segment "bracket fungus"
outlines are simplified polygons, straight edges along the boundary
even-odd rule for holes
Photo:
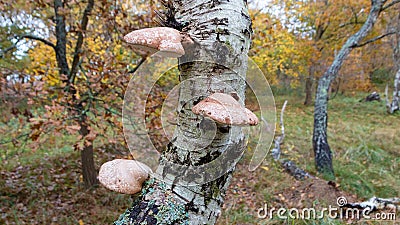
[[[140,162],[134,160],[118,159],[113,160],[103,164],[100,169],[98,178],[101,184],[110,190],[126,194],[134,194],[138,192],[142,189],[143,182],[149,177],[151,170],[148,166]]]
[[[147,28],[133,31],[128,34],[124,36],[124,40],[128,43],[133,45],[135,51],[140,54],[149,55],[156,53],[163,57],[169,57],[174,58],[183,56],[185,53],[182,43],[182,37],[181,33],[177,30],[169,27],[156,27],[152,28]]]
[[[234,98],[230,95],[222,93],[214,93],[198,103],[192,107],[192,112],[198,115],[206,116],[219,123],[228,125],[237,126],[246,126],[248,125],[253,126],[258,124],[258,119],[256,115],[248,109],[244,107]]]

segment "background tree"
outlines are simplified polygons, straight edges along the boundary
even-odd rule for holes
[[[398,3],[400,1],[393,1],[387,4],[385,0],[372,0],[368,18],[358,32],[348,38],[346,42],[336,56],[332,64],[320,79],[319,79],[315,102],[314,117],[313,146],[314,150],[316,167],[319,172],[325,175],[328,179],[332,179],[334,177],[334,173],[332,163],[332,155],[327,138],[327,127],[328,117],[327,113],[328,95],[329,88],[332,82],[336,77],[344,61],[353,49],[363,45],[361,42],[368,34],[372,29],[382,11]]]
[[[274,1],[274,6],[268,12],[276,17],[283,24],[284,30],[290,33],[293,37],[297,46],[296,54],[299,58],[304,60],[302,68],[288,67],[298,73],[298,83],[304,85],[305,89],[305,105],[311,105],[315,88],[315,80],[318,80],[330,65],[347,38],[347,34],[359,29],[366,19],[368,12],[369,1],[361,0],[349,2],[347,1],[302,1],[298,2],[286,1]],[[378,43],[371,46],[352,52],[332,84],[329,92],[337,92],[340,88],[341,92],[348,91],[354,92],[355,90],[370,91],[373,87],[370,78],[372,74],[387,68],[388,58],[386,54],[382,55],[382,52],[386,52],[385,47],[382,43]],[[370,36],[377,36],[386,32],[385,21],[389,20],[385,17],[380,21],[380,25],[370,33]],[[283,39],[282,43],[288,43],[289,39]],[[374,57],[374,54],[379,54],[379,57]]]
[[[388,100],[387,101],[387,111],[391,114],[400,109],[400,14],[398,14],[396,18],[395,20],[394,18],[395,34],[392,43],[393,53],[394,67],[393,71],[397,71],[395,75],[394,81],[394,85],[392,101],[390,104]],[[395,8],[400,9],[400,5]],[[386,89],[386,98],[388,94]]]
[[[3,62],[14,59],[16,53],[22,49],[28,49],[28,53],[22,58],[27,62],[25,67],[9,67],[11,75],[23,76],[24,84],[19,94],[23,93],[22,100],[36,107],[30,107],[29,122],[30,131],[27,135],[32,142],[29,147],[36,149],[47,140],[49,132],[53,136],[61,135],[67,132],[77,136],[73,147],[81,152],[82,170],[84,184],[88,189],[97,183],[97,172],[94,162],[93,143],[97,136],[112,136],[107,141],[124,143],[120,118],[111,115],[120,115],[121,107],[125,88],[130,78],[128,72],[140,61],[141,57],[134,55],[125,49],[121,42],[123,35],[139,26],[154,24],[150,18],[154,17],[154,12],[143,14],[143,4],[135,4],[135,9],[123,1],[105,2],[97,2],[93,0],[82,2],[55,0],[53,1],[17,1],[4,5],[2,17],[5,22],[4,33],[4,47],[2,52]],[[155,9],[156,5],[151,2],[150,8]],[[137,22],[128,24],[128,19]],[[98,123],[102,119],[107,123]]]
[[[270,83],[275,86],[285,86],[295,88],[299,86],[302,77],[307,74],[308,64],[313,53],[312,47],[309,45],[308,40],[299,38],[283,23],[279,17],[271,13],[267,13],[259,10],[251,10],[251,16],[253,19],[254,34],[252,47],[250,51],[250,57],[258,64]]]

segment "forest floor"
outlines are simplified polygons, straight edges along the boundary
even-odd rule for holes
[[[336,180],[329,183],[319,178],[297,181],[289,175],[268,155],[262,166],[252,173],[247,170],[252,150],[248,151],[237,167],[231,186],[227,194],[223,212],[218,222],[219,225],[226,224],[347,224],[356,221],[352,220],[326,218],[311,220],[290,220],[258,218],[259,209],[267,205],[268,209],[282,207],[288,209],[294,207],[300,209],[307,207],[313,207],[318,210],[330,206],[337,207],[337,197],[345,197],[348,202],[363,201],[375,196],[384,198],[389,197],[400,197],[400,139],[399,130],[400,114],[387,116],[383,102],[358,102],[366,93],[360,93],[353,96],[338,96],[329,102],[329,143],[333,151]],[[0,224],[110,224],[129,206],[131,201],[129,196],[111,192],[102,187],[89,190],[83,188],[80,166],[79,154],[70,148],[71,141],[66,136],[46,143],[34,152],[21,148],[15,148],[10,144],[0,146]],[[313,119],[313,106],[303,106],[301,97],[287,96],[276,97],[277,110],[281,107],[284,101],[289,100],[285,113],[285,131],[286,135],[282,148],[284,157],[294,161],[301,168],[317,177],[314,166],[311,140]],[[127,157],[128,151],[122,145],[95,145],[97,166],[116,157]],[[361,220],[365,224],[400,224],[400,215],[397,211],[397,221],[387,221]],[[249,148],[256,144],[256,140],[250,139]]]

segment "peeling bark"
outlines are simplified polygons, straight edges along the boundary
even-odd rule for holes
[[[240,0],[172,0],[172,5],[176,13],[175,18],[181,24],[185,24],[182,31],[186,33],[197,43],[186,47],[184,56],[179,59],[180,80],[182,84],[180,88],[178,111],[178,124],[174,136],[161,156],[159,166],[155,174],[158,179],[151,179],[144,188],[133,204],[114,224],[176,224],[214,224],[221,212],[221,207],[236,164],[244,151],[245,139],[240,127],[233,127],[217,124],[201,116],[196,115],[190,110],[194,105],[206,97],[216,92],[230,93],[235,92],[239,98],[240,103],[244,104],[245,83],[244,79],[247,68],[247,56],[250,45],[252,32],[250,18],[248,14],[246,1]],[[222,157],[225,164],[217,164],[205,173],[199,173],[203,167]],[[208,181],[208,176],[220,176],[217,180]],[[180,170],[180,165],[187,169]]]
[[[366,21],[358,32],[351,36],[342,47],[331,65],[319,80],[317,90],[315,103],[314,120],[313,142],[313,146],[317,171],[325,175],[327,179],[333,179],[334,173],[332,162],[332,154],[328,143],[327,136],[328,114],[327,115],[328,95],[328,91],[332,82],[336,77],[343,63],[354,47],[356,47],[367,35],[371,31],[387,0],[380,0],[378,1],[371,1],[372,5],[371,6],[370,12]]]

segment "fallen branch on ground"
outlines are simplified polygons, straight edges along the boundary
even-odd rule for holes
[[[369,209],[371,213],[372,212],[378,210],[388,209],[393,210],[400,210],[400,198],[391,198],[387,199],[383,198],[371,197],[368,201],[357,203],[348,203],[342,206],[343,207],[352,208],[365,209]]]
[[[282,107],[281,112],[280,121],[281,131],[281,135],[277,136],[274,141],[274,149],[272,149],[272,152],[271,152],[274,159],[274,160],[278,160],[280,159],[281,151],[280,145],[282,144],[285,136],[284,127],[284,122],[283,117],[284,113],[287,103],[287,101],[285,101]]]
[[[287,101],[285,101],[282,108],[281,112],[280,121],[281,131],[281,135],[277,136],[274,141],[274,147],[271,152],[272,156],[275,161],[278,161],[285,170],[288,173],[292,176],[297,180],[303,180],[307,178],[314,178],[310,174],[298,167],[297,166],[293,161],[285,159],[280,159],[281,155],[281,148],[280,146],[283,142],[285,136],[284,127],[284,119],[283,117],[284,113],[287,103]]]
[[[373,92],[364,98],[358,101],[361,102],[366,102],[377,101],[381,101],[380,95],[376,92]]]

